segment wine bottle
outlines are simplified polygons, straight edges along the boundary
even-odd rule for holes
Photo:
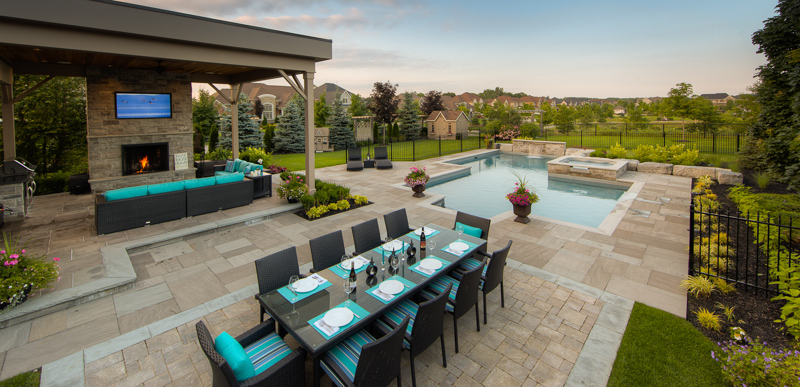
[[[423,226],[421,230],[420,241],[420,259],[422,259],[426,257],[426,247],[427,243],[426,242],[426,238],[424,226]]]
[[[357,278],[353,264],[351,264],[351,268],[349,277],[350,285],[351,289],[356,289],[357,285]]]

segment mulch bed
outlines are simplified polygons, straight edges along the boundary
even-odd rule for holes
[[[729,328],[735,326],[741,327],[749,336],[774,348],[790,348],[795,339],[781,331],[783,324],[774,322],[780,315],[780,309],[784,303],[783,301],[770,301],[772,296],[760,290],[757,295],[753,290],[747,290],[740,286],[735,293],[728,295],[716,293],[707,298],[688,297],[689,320],[701,332],[715,342],[730,341]],[[742,227],[738,233],[733,230],[728,230],[728,234],[738,253],[740,271],[747,267],[750,273],[761,272],[765,273],[766,258],[763,253],[757,251],[759,245],[753,244],[754,238],[752,231],[749,227]],[[765,189],[760,189],[755,182],[753,171],[743,169],[744,184],[750,187],[753,193],[771,193],[782,194],[797,193],[788,190],[787,185],[772,181]],[[701,307],[715,312],[722,317],[722,330],[718,332],[703,328],[696,322],[695,313]],[[729,187],[716,184],[711,187],[720,201],[720,213],[738,214],[737,206],[727,196]],[[718,304],[734,308],[735,321],[727,321]],[[758,265],[753,258],[760,254]],[[749,260],[745,262],[744,255],[749,255]],[[745,249],[750,251],[745,254]]]
[[[317,218],[310,219],[306,214],[306,212],[303,208],[293,213],[296,215],[306,220],[311,221],[322,219],[326,217],[345,212],[358,208],[366,206],[373,204],[373,202],[369,201],[367,203],[358,205],[355,203],[353,199],[347,199],[350,204],[350,208],[346,210],[340,210],[330,211]]]

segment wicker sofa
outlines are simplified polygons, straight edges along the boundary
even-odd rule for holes
[[[122,231],[147,225],[160,223],[250,204],[253,200],[253,181],[249,179],[193,188],[182,189],[170,192],[154,193],[115,200],[107,200],[106,193],[95,194],[95,222],[98,235]]]

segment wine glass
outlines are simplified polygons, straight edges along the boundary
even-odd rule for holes
[[[387,236],[386,240],[384,245],[388,247],[386,248],[390,248],[392,247],[391,244],[393,240],[391,237]]]
[[[460,224],[456,226],[456,230],[458,234],[460,240],[464,231],[463,225]]]
[[[429,250],[429,255],[431,255],[435,253],[436,247],[436,242],[433,240],[429,241],[427,241],[427,246]]]
[[[349,279],[345,279],[345,280],[343,284],[343,289],[346,294],[347,294],[348,300],[349,302],[350,296],[350,295],[353,291],[354,290],[352,284],[352,283]]]
[[[399,265],[399,258],[397,255],[393,255],[391,258],[391,262],[390,263],[393,270],[396,273],[398,269]]]
[[[291,301],[292,303],[296,302],[297,298],[297,292],[295,288],[295,283],[299,280],[299,276],[297,275],[292,275],[289,280],[289,284],[288,286],[290,290],[293,294],[293,297]]]
[[[352,264],[352,263],[347,261],[350,259],[348,255],[346,255],[346,254],[341,257],[341,265],[340,265],[343,270],[349,271]]]

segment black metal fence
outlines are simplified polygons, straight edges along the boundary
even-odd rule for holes
[[[386,147],[388,153],[389,159],[396,161],[414,161],[457,153],[481,148],[484,144],[482,136],[459,137],[455,139],[444,139],[440,137],[436,139],[423,139],[404,141],[398,141],[387,138],[387,144],[374,144],[361,147],[362,159],[366,160],[368,157],[374,159],[376,147]]]
[[[795,226],[792,218],[787,222],[757,214],[753,217],[748,213],[746,217],[714,211],[710,211],[692,205],[690,209],[690,229],[692,233],[689,249],[689,274],[721,278],[736,284],[738,288],[770,296],[779,294],[777,286],[769,283],[774,280],[776,269],[800,265],[798,240],[800,240],[800,227]],[[773,252],[770,259],[769,251]]]
[[[563,126],[545,129],[540,135],[542,139],[550,141],[566,141],[568,147],[596,148],[610,148],[618,143],[628,149],[632,149],[641,144],[667,146],[677,144],[682,144],[689,149],[697,149],[704,153],[710,153],[733,154],[739,151],[746,139],[746,124],[687,124],[685,129],[678,123],[642,124],[620,124],[580,124],[567,127]]]

